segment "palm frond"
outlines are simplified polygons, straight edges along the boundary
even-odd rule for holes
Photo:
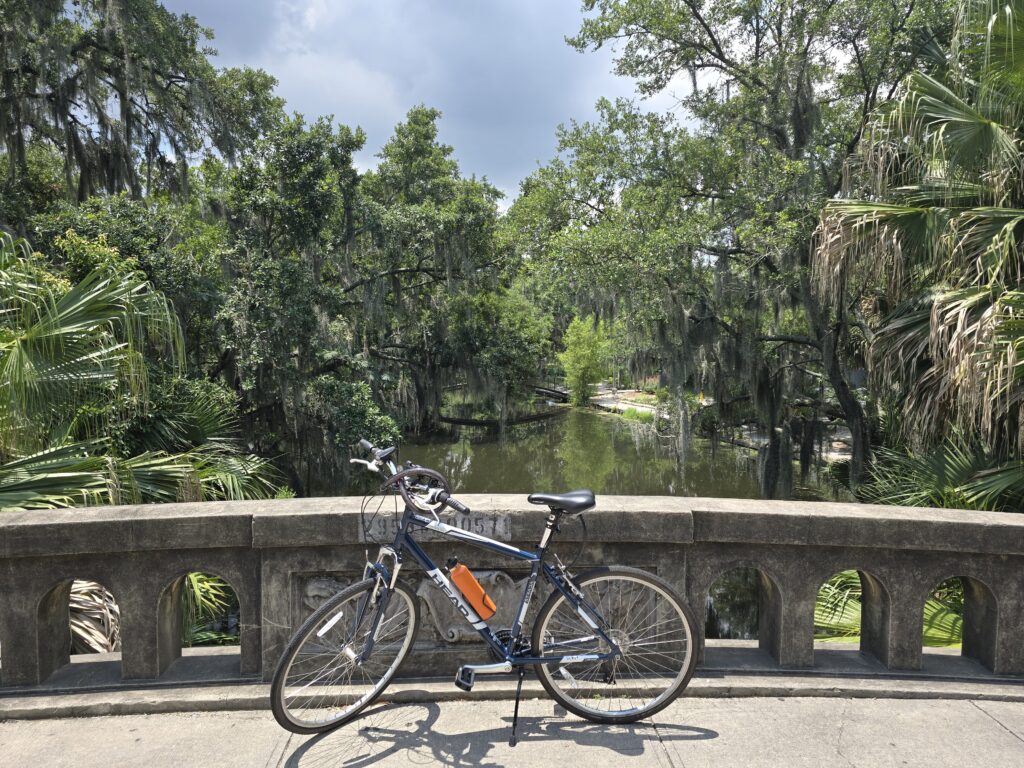
[[[103,586],[95,582],[80,580],[76,580],[71,584],[69,607],[69,619],[72,638],[72,653],[105,653],[120,651],[120,610],[112,594]]]
[[[216,627],[225,618],[237,600],[231,586],[220,577],[198,572],[186,574],[184,587],[182,591],[183,633],[182,641],[184,646],[238,643],[238,637]]]
[[[858,490],[864,499],[877,503],[911,506],[955,508],[976,508],[973,498],[966,490],[974,478],[991,466],[991,459],[985,452],[971,449],[953,438],[922,454],[918,454],[885,448],[880,448],[870,471],[870,481]]]
[[[890,132],[914,138],[928,161],[942,164],[945,169],[944,177],[952,179],[990,177],[1008,167],[1019,171],[1020,153],[1011,110],[996,105],[980,106],[945,83],[923,72],[915,72],[908,77],[903,98],[886,108],[882,118]]]
[[[106,460],[95,453],[106,448],[106,441],[94,440],[55,447],[0,465],[0,511],[28,509],[54,508],[105,503],[108,497],[109,481]]]
[[[21,430],[25,440],[24,425],[66,424],[66,434],[83,404],[108,401],[114,386],[136,392],[146,389],[147,367],[140,351],[144,345],[156,346],[171,363],[181,363],[181,331],[169,302],[139,274],[114,274],[98,269],[71,287],[54,279],[44,280],[26,245],[3,234],[0,238],[0,448],[14,442],[13,433]],[[43,435],[52,432],[53,426],[43,429]]]

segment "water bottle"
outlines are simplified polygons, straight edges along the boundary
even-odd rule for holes
[[[483,620],[487,620],[495,614],[497,607],[493,600],[488,595],[469,569],[455,559],[447,561],[451,579],[466,600]]]

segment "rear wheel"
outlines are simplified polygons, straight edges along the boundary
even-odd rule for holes
[[[590,605],[603,620],[602,630],[623,654],[610,660],[543,664],[536,667],[541,682],[550,695],[570,712],[595,722],[628,723],[647,717],[669,705],[685,688],[693,674],[697,658],[696,624],[691,610],[666,581],[638,569],[616,566],[593,569],[574,580]],[[555,591],[541,608],[534,626],[532,641],[535,654],[563,656],[608,653],[612,647],[600,637],[561,592]]]
[[[293,732],[307,734],[331,730],[354,718],[380,695],[390,682],[411,648],[418,625],[418,602],[410,588],[398,581],[376,628],[373,647],[367,658],[361,658],[387,589],[378,586],[378,579],[366,579],[350,586],[329,599],[304,622],[287,645],[276,670],[271,691],[272,711],[281,726]]]

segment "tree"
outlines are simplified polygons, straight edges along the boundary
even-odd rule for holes
[[[409,430],[425,430],[436,423],[445,386],[475,375],[466,357],[453,356],[445,338],[447,317],[452,310],[452,301],[461,293],[497,289],[502,261],[509,255],[496,249],[497,201],[501,195],[488,181],[461,177],[450,146],[438,142],[439,111],[422,106],[412,108],[381,151],[379,166],[361,179],[354,228],[345,253],[351,265],[343,291],[349,299],[357,299],[360,310],[354,314],[360,339],[371,360],[371,382],[376,396],[390,405]]]
[[[114,194],[125,190],[135,199],[159,185],[183,193],[187,187],[187,159],[207,147],[234,159],[240,146],[271,127],[282,109],[280,100],[272,95],[274,79],[258,71],[230,70],[218,74],[207,58],[204,42],[212,36],[191,15],[170,13],[158,0],[83,0],[71,4],[55,0],[5,0],[0,22],[0,139],[7,154],[9,179],[26,177],[31,142],[50,144],[64,160],[64,179],[69,195],[81,202],[98,191]]]
[[[594,387],[606,374],[610,352],[609,343],[602,323],[594,318],[583,318],[577,317],[569,325],[563,337],[564,351],[559,354],[559,360],[565,370],[567,384],[570,390],[573,405],[587,405],[594,392]]]
[[[216,338],[213,321],[226,289],[226,280],[222,270],[222,260],[229,250],[228,230],[222,222],[203,218],[198,201],[178,205],[160,197],[144,201],[120,195],[94,196],[79,204],[60,203],[30,217],[28,229],[35,248],[46,256],[53,268],[70,281],[77,282],[97,266],[96,260],[106,249],[89,248],[87,244],[101,241],[116,252],[114,260],[125,268],[140,271],[172,304],[182,327],[189,365],[203,370],[216,362]]]
[[[358,180],[351,158],[365,140],[363,133],[321,118],[309,125],[298,115],[283,120],[271,135],[256,142],[234,171],[227,173],[225,202],[233,248],[228,260],[227,289],[217,316],[220,352],[209,377],[223,377],[241,396],[244,431],[262,455],[278,456],[295,490],[301,493],[334,493],[348,476],[347,452],[339,450],[338,436],[350,434],[349,418],[366,425],[376,425],[377,431],[359,435],[375,441],[393,439],[395,426],[370,398],[358,397],[348,404],[324,402],[324,394],[353,388],[366,369],[366,361],[356,358],[353,322],[342,313],[354,303],[347,298],[345,288]],[[352,413],[356,405],[364,409],[359,415]]]
[[[193,420],[183,423],[180,408],[158,433],[165,442],[141,439],[121,444],[113,437],[145,414],[148,372],[146,353],[159,355],[173,367],[180,353],[180,331],[167,301],[137,274],[97,268],[74,286],[46,271],[45,262],[24,244],[4,235],[0,241],[0,390],[0,509],[13,509],[187,499],[264,497],[276,491],[273,472],[265,461],[243,454],[231,439],[234,410],[190,398]],[[130,444],[135,450],[118,451]]]
[[[781,493],[793,425],[835,406],[853,432],[852,482],[860,482],[870,450],[868,419],[847,373],[859,361],[846,357],[850,334],[859,332],[844,306],[823,306],[810,289],[808,255],[819,208],[839,188],[844,160],[856,147],[869,114],[912,68],[919,54],[919,35],[929,22],[942,30],[946,12],[944,2],[915,3],[908,7],[854,0],[823,4],[740,5],[680,0],[586,0],[584,11],[593,11],[571,42],[582,51],[617,42],[616,71],[637,79],[641,92],[654,93],[686,76],[690,85],[680,102],[698,126],[687,130],[668,117],[644,115],[627,103],[602,104],[599,125],[573,125],[561,134],[562,157],[537,174],[525,193],[555,198],[535,208],[555,213],[554,233],[537,227],[538,242],[555,265],[566,261],[581,273],[577,282],[590,306],[635,316],[659,338],[673,387],[680,391],[704,377],[719,403],[735,401],[730,382],[741,381],[769,436],[761,487],[768,497]],[[629,284],[639,289],[640,301],[612,302]],[[831,391],[828,401],[819,395],[822,377]]]
[[[497,410],[500,422],[504,422],[516,397],[525,395],[530,384],[537,380],[540,369],[548,351],[551,320],[536,310],[522,295],[512,291],[480,292],[473,295],[463,294],[452,300],[447,320],[447,331],[444,335],[444,345],[449,357],[444,361],[450,366],[465,372],[472,392],[493,402]]]
[[[949,51],[934,47],[929,69],[909,75],[898,98],[885,105],[869,128],[844,196],[824,209],[814,264],[821,293],[834,305],[860,307],[866,329],[862,344],[873,368],[874,389],[892,417],[896,436],[921,456],[902,463],[889,455],[876,480],[887,485],[917,460],[921,467],[909,475],[928,476],[933,466],[958,466],[957,487],[969,486],[968,503],[999,497],[1020,498],[1024,489],[1024,470],[1020,464],[1024,392],[1024,260],[1018,240],[1024,231],[1024,197],[1021,193],[1024,84],[1021,75],[1024,59],[1013,38],[1024,31],[1024,3],[997,6],[985,0],[969,0],[964,5]]]

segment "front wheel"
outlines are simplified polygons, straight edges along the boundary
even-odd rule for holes
[[[329,599],[304,622],[287,645],[275,672],[271,692],[272,711],[279,724],[292,732],[304,734],[323,732],[337,727],[354,718],[380,695],[390,682],[412,646],[418,625],[418,604],[416,596],[408,586],[398,581],[384,604],[388,590],[374,577],[353,584]],[[372,630],[375,638],[370,652],[366,654],[367,642]]]
[[[693,674],[698,654],[696,624],[692,611],[668,583],[653,575],[631,567],[613,566],[591,570],[573,580],[599,618],[600,629],[619,648],[621,655],[607,660],[563,662],[537,665],[537,672],[543,686],[554,699],[576,715],[600,723],[630,723],[647,717],[666,707],[683,691]],[[607,653],[612,649],[562,593],[556,590],[540,609],[532,634],[533,652],[545,655],[572,656]]]

